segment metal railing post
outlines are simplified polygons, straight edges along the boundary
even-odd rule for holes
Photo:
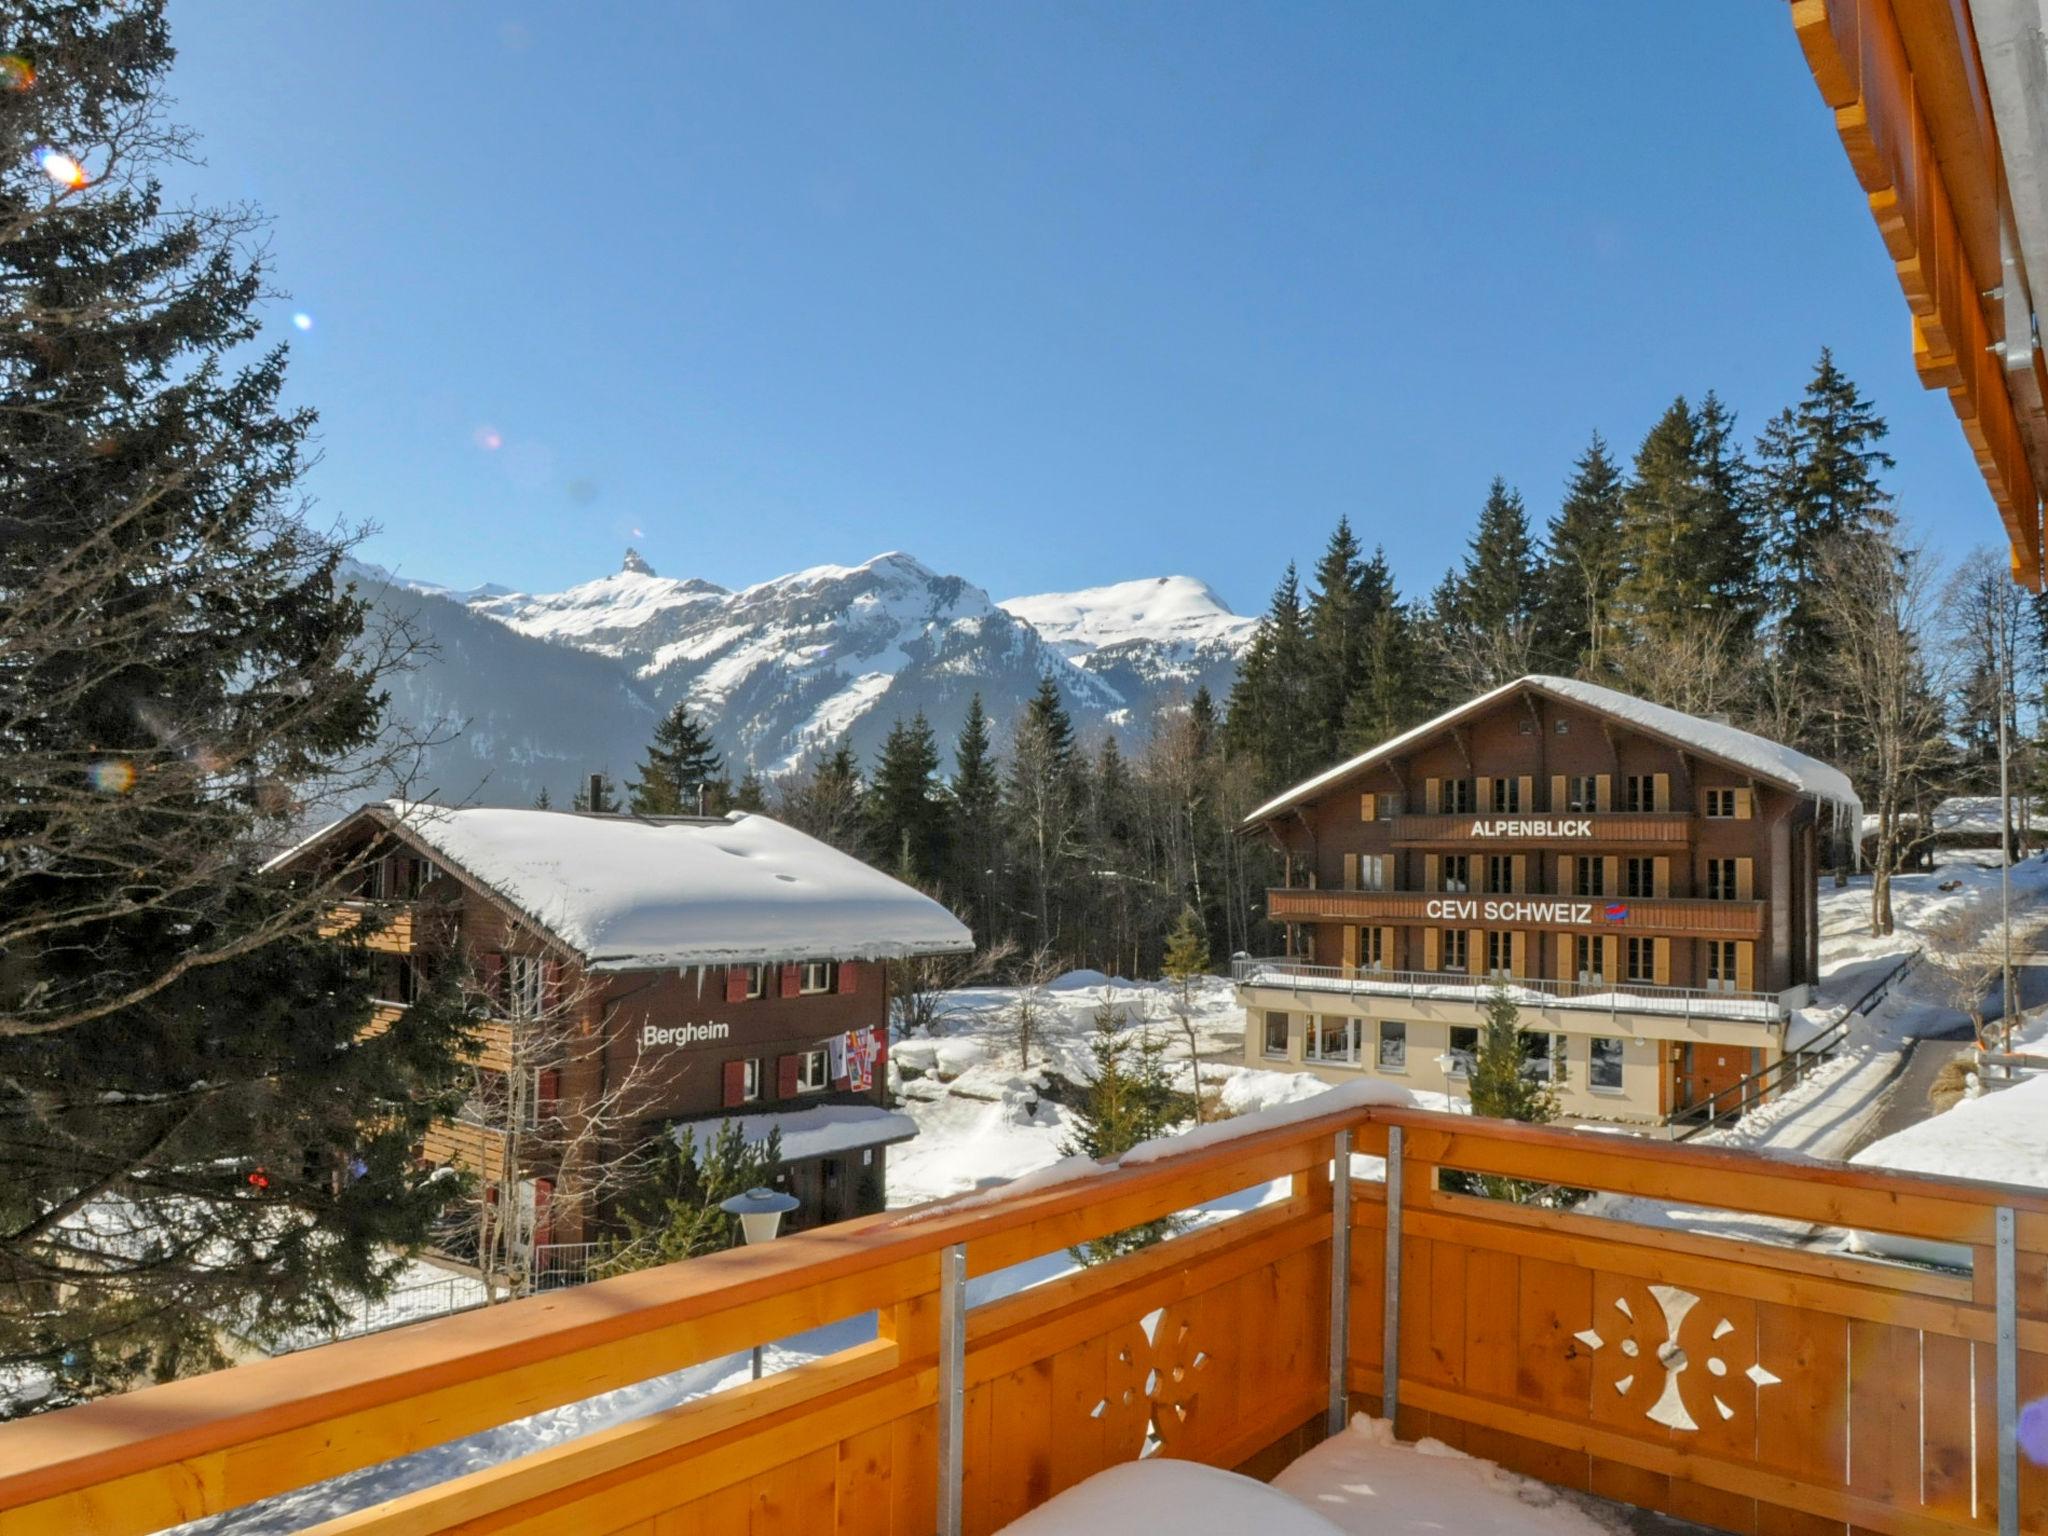
[[[1385,1182],[1386,1216],[1384,1250],[1382,1354],[1382,1415],[1392,1425],[1397,1425],[1400,1327],[1401,1219],[1403,1176],[1403,1129],[1398,1126],[1389,1127]]]
[[[2020,1536],[2018,1442],[2018,1349],[2015,1214],[2012,1208],[2002,1206],[1995,1211],[1995,1399],[1997,1434],[1998,1515],[2000,1536]]]
[[[939,1294],[940,1306],[937,1402],[938,1422],[938,1536],[962,1536],[966,1313],[966,1258],[964,1245],[952,1244],[941,1250]]]
[[[1352,1134],[1349,1129],[1336,1133],[1332,1180],[1332,1220],[1330,1301],[1329,1400],[1326,1427],[1331,1436],[1342,1432],[1349,1418],[1348,1367],[1350,1319],[1350,1223]]]

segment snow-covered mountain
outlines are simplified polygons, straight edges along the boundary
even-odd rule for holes
[[[1160,697],[1173,690],[1189,695],[1204,685],[1220,698],[1227,692],[1258,621],[1235,613],[1206,583],[1188,576],[1162,576],[1067,592],[1004,599],[1001,608],[1032,625],[1062,655],[1106,682],[1123,698]]]
[[[970,697],[979,691],[1000,740],[1042,676],[1053,675],[1081,732],[1142,731],[1156,708],[1205,684],[1225,691],[1255,622],[1235,615],[1201,582],[1181,576],[994,603],[982,588],[892,551],[855,566],[818,566],[735,591],[697,578],[664,577],[630,549],[619,571],[556,593],[520,593],[489,585],[464,593],[363,568],[359,580],[378,605],[403,612],[440,643],[440,652],[394,694],[402,716],[473,722],[433,763],[432,778],[449,798],[476,792],[487,803],[520,803],[545,786],[560,800],[592,768],[628,775],[659,712],[686,698],[705,720],[735,774],[750,765],[767,777],[789,771],[846,738],[865,763],[893,722],[921,709],[947,746],[960,729]]]

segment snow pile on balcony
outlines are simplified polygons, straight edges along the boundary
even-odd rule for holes
[[[1396,1441],[1389,1422],[1359,1415],[1346,1432],[1323,1442],[1280,1472],[1270,1487],[1314,1510],[1339,1531],[1364,1536],[1439,1536],[1605,1536],[1614,1528],[1557,1488],[1513,1474],[1427,1437],[1408,1445]]]
[[[769,817],[738,812],[720,819],[660,819],[509,808],[458,808],[392,801],[386,808],[410,832],[459,869],[495,891],[601,969],[643,969],[810,959],[876,959],[970,950],[972,935],[945,907],[887,874]]]
[[[1299,1502],[1251,1478],[1195,1462],[1162,1458],[1115,1465],[1089,1478],[1002,1529],[1002,1536],[1128,1536],[1135,1531],[1166,1530],[1177,1536],[1319,1536],[1341,1536],[1346,1527],[1334,1525]]]
[[[1504,685],[1291,788],[1249,814],[1245,821],[1258,822],[1356,771],[1416,745],[1461,719],[1523,689],[1577,704],[1788,788],[1843,808],[1849,825],[1861,824],[1862,804],[1850,780],[1839,769],[1787,746],[1727,724],[1691,715],[1592,683],[1549,675],[1529,675]]]

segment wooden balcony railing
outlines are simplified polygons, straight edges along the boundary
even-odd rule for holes
[[[458,1118],[433,1122],[426,1132],[422,1146],[423,1161],[434,1166],[456,1166],[470,1170],[488,1182],[501,1183],[505,1180],[505,1134],[497,1129]]]
[[[1093,1472],[1146,1451],[1269,1472],[1351,1408],[1392,1409],[1402,1436],[1434,1435],[1540,1477],[1736,1531],[1867,1531],[1916,1536],[2048,1529],[2048,1470],[2018,1455],[2018,1401],[2048,1393],[2048,1199],[2033,1191],[1378,1107],[1338,1094],[1336,1108],[1300,1106],[1069,1180],[844,1224],[0,1426],[0,1536],[128,1536],[265,1498],[838,1319],[876,1315],[875,1336],[839,1352],[325,1521],[324,1536],[443,1532],[987,1533]],[[1450,1168],[1955,1244],[1969,1271],[1949,1272],[1481,1199],[1442,1187]],[[966,1306],[966,1279],[1276,1180],[1279,1197],[1134,1254]],[[1386,1158],[1387,1184],[1351,1182],[1352,1150]]]
[[[1623,847],[1667,848],[1687,846],[1695,836],[1697,818],[1692,812],[1484,812],[1401,814],[1390,819],[1390,837],[1394,845],[1513,851],[1514,847],[1545,846],[1609,849]]]
[[[367,926],[366,946],[372,950],[396,953],[410,953],[415,947],[416,904],[407,902],[351,901],[337,904],[326,912],[320,924],[321,935],[331,937]]]
[[[1687,1021],[1698,1019],[1746,1021],[1766,1025],[1784,1023],[1791,1009],[1787,997],[1773,993],[1722,988],[1671,987],[1633,981],[1571,980],[1462,972],[1421,972],[1365,967],[1323,966],[1286,957],[1239,956],[1232,958],[1232,980],[1239,987],[1317,994],[1340,994],[1359,1000],[1399,999],[1409,1003],[1449,1003],[1484,1008],[1498,986],[1505,985],[1517,1006],[1603,1013],[1650,1013]]]
[[[1450,928],[1519,929],[1755,940],[1764,935],[1765,902],[1684,898],[1582,897],[1566,895],[1388,891],[1380,892],[1321,888],[1281,887],[1268,889],[1268,913],[1273,921],[1330,921],[1367,924],[1411,924]],[[1614,908],[1625,909],[1626,916],[1611,919],[1607,913]]]

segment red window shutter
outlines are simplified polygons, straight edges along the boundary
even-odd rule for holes
[[[506,973],[506,956],[501,952],[489,952],[484,957],[484,982],[486,996],[491,1003],[502,1006],[505,1001]]]
[[[724,995],[725,1001],[729,1003],[740,1002],[746,1000],[748,980],[748,968],[743,966],[730,966],[727,970]]]
[[[795,1097],[797,1093],[802,1059],[794,1053],[777,1057],[777,1097],[784,1099]]]
[[[857,990],[860,966],[852,962],[844,961],[839,964],[837,972],[837,991],[841,994],[854,994]]]
[[[543,1107],[551,1105],[558,1100],[560,1087],[560,1072],[555,1069],[544,1069],[537,1074],[537,1101]]]
[[[552,1243],[551,1199],[554,1181],[546,1177],[534,1180],[534,1241],[538,1244]]]
[[[800,985],[800,967],[794,963],[786,963],[780,969],[780,995],[784,997],[793,997],[799,995]]]
[[[726,1062],[722,1069],[722,1107],[734,1107],[743,1103],[745,1091],[745,1062],[742,1058]]]

